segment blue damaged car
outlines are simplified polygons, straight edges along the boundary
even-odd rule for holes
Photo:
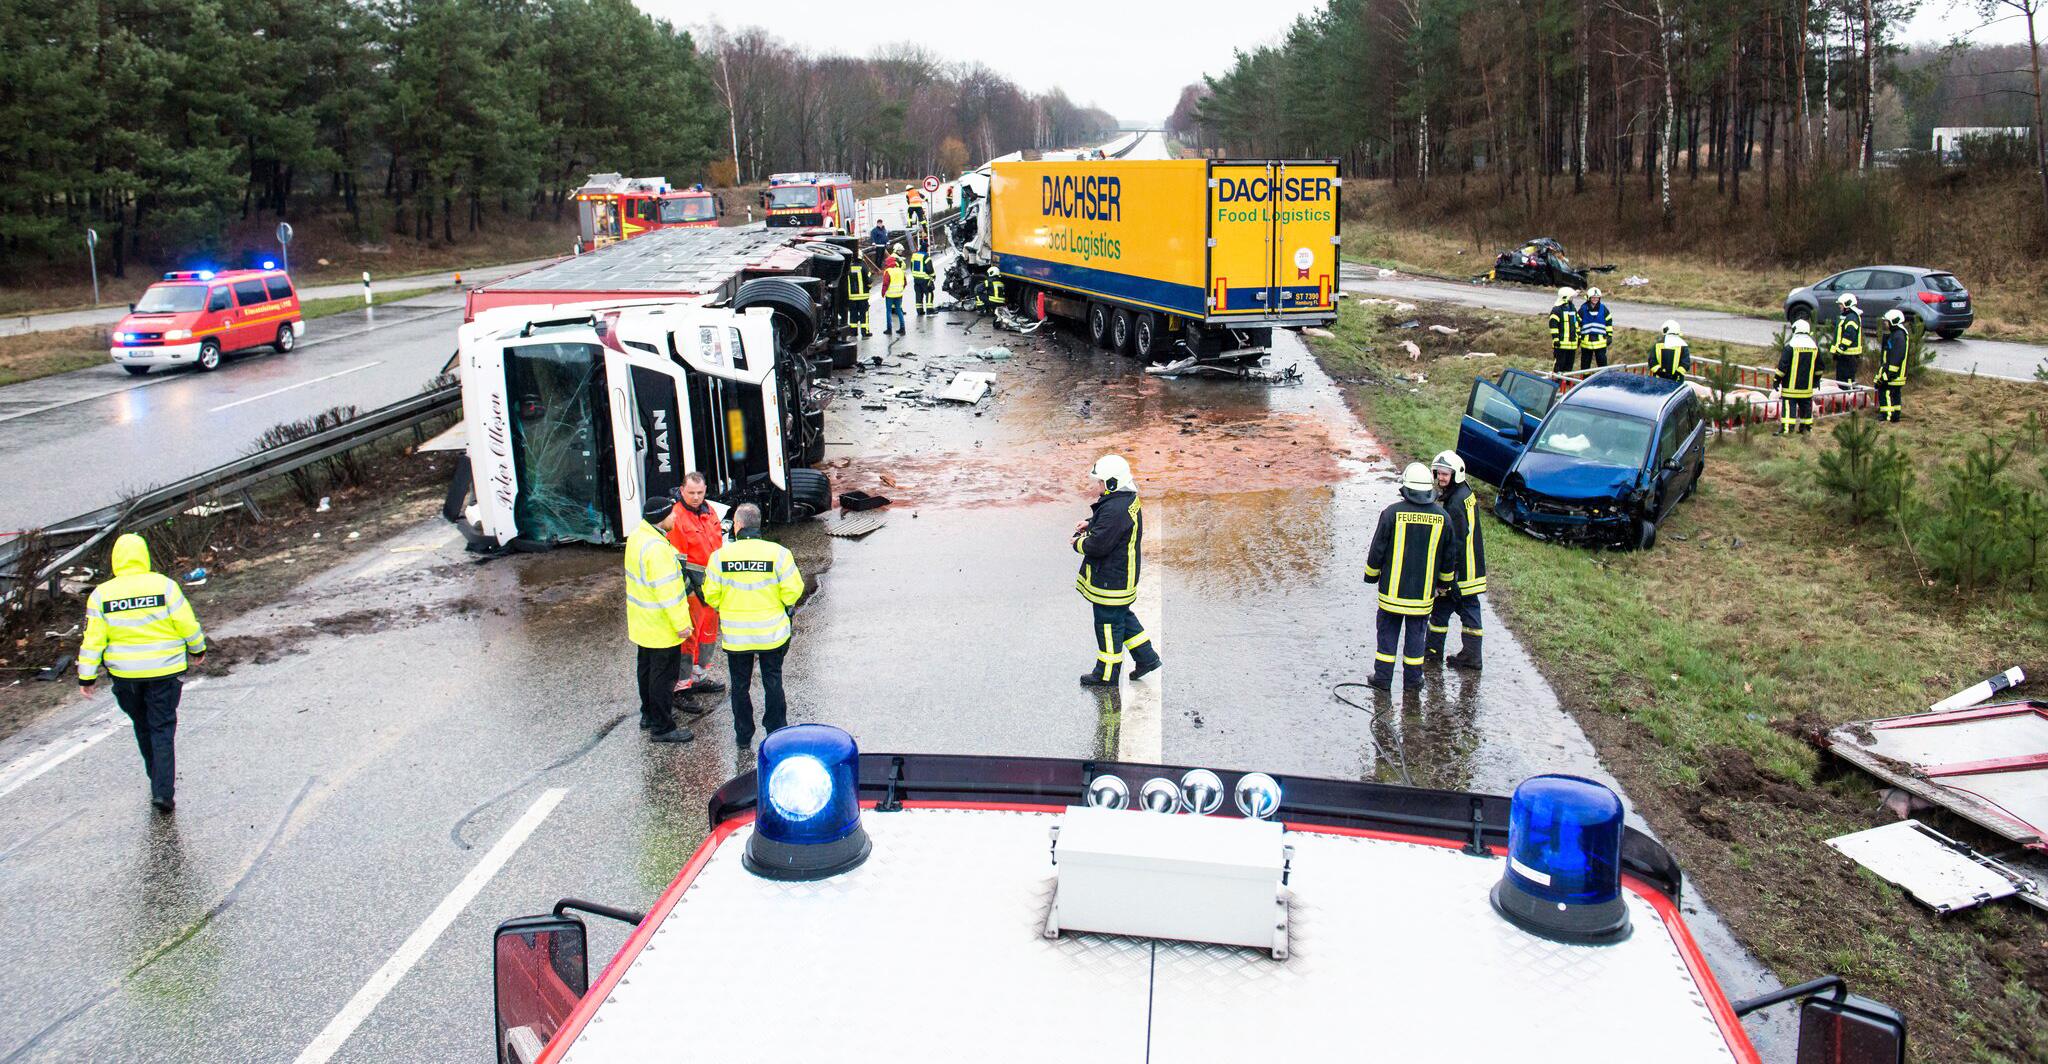
[[[1597,373],[1561,393],[1556,379],[1508,368],[1494,381],[1475,379],[1461,424],[1457,448],[1470,474],[1500,488],[1493,510],[1503,521],[1540,539],[1644,549],[1654,546],[1659,524],[1695,489],[1703,471],[1707,427],[1699,399],[1688,385],[1612,368]]]

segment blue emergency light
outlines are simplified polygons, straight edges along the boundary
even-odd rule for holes
[[[1511,799],[1507,869],[1491,893],[1493,906],[1504,918],[1532,934],[1559,941],[1586,944],[1611,943],[1627,938],[1630,928],[1626,904],[1621,895],[1621,849],[1624,831],[1622,803],[1612,790],[1596,782],[1572,775],[1532,776],[1517,787]]]
[[[262,264],[262,268],[268,270],[276,268],[275,260],[264,260]]]
[[[802,724],[775,730],[760,744],[757,771],[757,809],[753,834],[748,841],[742,864],[750,871],[764,878],[801,881],[824,879],[859,866],[870,854],[870,841],[861,825],[858,797],[858,749],[852,737],[842,729],[821,724]]]

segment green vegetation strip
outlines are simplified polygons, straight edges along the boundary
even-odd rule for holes
[[[2005,498],[2040,493],[2048,440],[2041,428],[2048,388],[1925,373],[1908,385],[1906,423],[1880,428],[1900,445],[1926,498],[1913,518],[1851,524],[1848,499],[1824,486],[1820,457],[1839,449],[1826,419],[1811,436],[1775,440],[1766,429],[1716,439],[1699,492],[1667,520],[1654,551],[1630,554],[1549,545],[1486,519],[1492,597],[1647,817],[1748,945],[1789,982],[1831,970],[1909,1012],[1919,1060],[2048,1060],[2048,1013],[2036,988],[2048,984],[2048,958],[2038,924],[1996,908],[1939,920],[1825,848],[1824,839],[1889,820],[1876,806],[1876,781],[1826,760],[1810,740],[1834,723],[1910,712],[2015,662],[2035,668],[2048,648],[2048,601],[2009,550],[2004,569],[1968,593],[1940,574],[1923,538],[1954,517],[1943,507],[1987,436],[2013,451],[1992,494]],[[1331,338],[1310,341],[1376,434],[1397,453],[1419,461],[1454,445],[1473,376],[1549,367],[1542,321],[1423,305],[1413,308],[1347,304]],[[1622,331],[1615,361],[1641,360],[1649,336]],[[1416,318],[1461,329],[1452,337],[1393,325]],[[1762,351],[1727,347],[1738,362],[1776,362]],[[1410,360],[1400,341],[1415,341],[1424,358]]]

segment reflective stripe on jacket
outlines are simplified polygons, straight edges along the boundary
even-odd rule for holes
[[[1835,336],[1830,350],[1832,354],[1858,356],[1863,353],[1863,337],[1860,315],[1845,311],[1837,322]]]
[[[1611,314],[1603,302],[1596,304],[1590,301],[1581,305],[1578,311],[1578,322],[1580,334],[1579,343],[1580,348],[1605,348],[1609,345],[1611,329]]]
[[[1683,338],[1665,334],[1652,349],[1650,367],[1652,375],[1669,379],[1680,379],[1692,369],[1688,342]]]
[[[642,520],[627,537],[624,559],[626,607],[629,639],[636,645],[649,648],[675,647],[682,643],[682,633],[690,630],[686,580],[682,562],[674,547],[654,525]]]
[[[771,650],[786,644],[793,635],[789,612],[802,596],[805,585],[791,552],[780,544],[750,535],[728,543],[712,554],[707,567],[703,596],[705,603],[719,612],[722,647],[731,652]]]
[[[1000,275],[993,275],[988,278],[986,301],[992,304],[1001,304],[1005,303],[1002,279]]]
[[[1430,613],[1438,588],[1453,582],[1455,575],[1454,537],[1450,533],[1450,518],[1443,508],[1433,503],[1418,504],[1402,500],[1384,509],[1379,518],[1365,568],[1365,580],[1379,583],[1379,607],[1387,612],[1418,616]]]
[[[1901,385],[1906,381],[1908,354],[1910,345],[1908,330],[1902,326],[1888,328],[1882,342],[1882,362],[1877,374],[1877,383]]]
[[[1478,518],[1477,498],[1468,483],[1454,483],[1442,503],[1451,520],[1456,568],[1453,575],[1457,592],[1466,596],[1480,595],[1486,591],[1486,570],[1482,534]]]
[[[1077,591],[1090,602],[1107,606],[1129,606],[1135,601],[1142,565],[1141,545],[1143,530],[1142,505],[1134,489],[1105,492],[1093,505],[1088,527],[1074,539],[1074,549],[1083,556],[1076,580]]]
[[[1579,320],[1576,308],[1567,300],[1558,303],[1553,307],[1549,317],[1549,329],[1554,349],[1576,349],[1579,345]]]
[[[856,260],[850,264],[846,279],[847,294],[848,300],[864,300],[869,297],[867,272],[863,262]]]
[[[911,277],[915,279],[929,279],[933,277],[928,256],[922,252],[915,252],[910,255],[909,262],[909,272]]]
[[[885,269],[885,298],[899,298],[904,295],[906,287],[906,272],[902,266],[892,266]]]
[[[132,533],[119,536],[110,555],[115,576],[96,587],[87,600],[86,621],[77,664],[80,681],[94,681],[102,663],[115,678],[144,679],[174,675],[186,671],[188,654],[203,654],[208,649],[203,631],[181,587],[170,577],[151,571],[148,547],[141,537]]]
[[[1813,395],[1818,383],[1818,370],[1819,352],[1810,337],[1795,336],[1782,350],[1779,366],[1780,395],[1785,398],[1807,398]]]

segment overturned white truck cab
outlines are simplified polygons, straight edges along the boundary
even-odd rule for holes
[[[830,481],[811,467],[823,457],[825,392],[815,382],[853,345],[843,338],[838,302],[848,251],[799,233],[770,238],[732,230],[677,230],[660,232],[473,290],[458,349],[467,460],[451,485],[445,513],[479,549],[542,549],[569,542],[622,542],[639,517],[643,500],[672,492],[689,471],[703,472],[710,497],[726,506],[755,502],[773,522],[801,521],[830,507]]]

